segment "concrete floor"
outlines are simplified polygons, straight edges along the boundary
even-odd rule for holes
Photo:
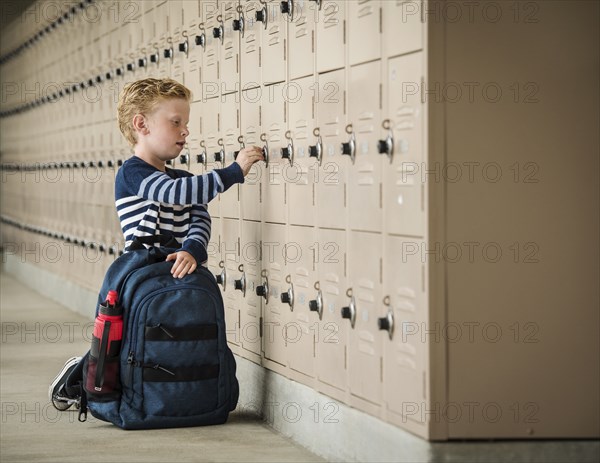
[[[90,321],[32,291],[4,272],[0,274],[0,319],[2,326],[2,340],[0,352],[0,396],[1,404],[0,445],[0,462],[46,462],[53,461],[68,462],[125,461],[130,462],[199,461],[258,461],[262,462],[325,461],[277,433],[255,417],[233,411],[226,425],[149,431],[124,431],[110,424],[102,422],[89,415],[87,423],[78,423],[76,411],[57,412],[47,399],[48,386],[67,358],[85,353],[89,344],[85,339],[91,332]]]

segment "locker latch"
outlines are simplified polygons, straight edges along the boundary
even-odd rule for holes
[[[205,33],[202,33],[202,34],[195,36],[195,44],[198,46],[202,46],[203,49],[205,49],[206,43],[206,37]]]
[[[290,310],[293,311],[294,300],[294,296],[293,285],[291,282],[291,278],[289,274],[286,278],[286,281],[290,286],[287,292],[282,292],[280,295],[280,299],[282,303],[286,303],[290,306]]]
[[[257,22],[263,22],[265,31],[267,29],[268,19],[268,11],[266,5],[265,5],[262,10],[256,11],[255,17]]]
[[[265,133],[264,133],[260,135],[260,140],[264,142],[264,145],[262,149],[262,153],[265,161],[266,166],[268,167],[269,161],[269,149],[268,144],[267,137]]]
[[[268,279],[266,275],[265,271],[263,271],[263,275],[264,280],[263,284],[256,287],[255,292],[256,290],[256,295],[259,296],[264,297],[265,301],[265,304],[268,304],[269,298],[269,290]]]
[[[128,63],[126,67],[128,71],[133,71],[135,66],[134,63]]]
[[[224,28],[222,23],[218,26],[220,27],[213,28],[213,37],[217,39],[220,39],[221,43],[222,44],[223,44],[224,38]]]
[[[187,143],[186,145],[186,153],[180,155],[179,158],[181,164],[183,164],[187,165],[189,171],[190,163],[190,157],[189,148],[187,148]]]
[[[222,269],[221,273],[215,276],[217,284],[223,285],[222,286],[224,292],[226,288],[226,279],[227,281],[226,275],[226,271],[223,260],[219,262],[219,267],[223,268]]]
[[[158,49],[156,52],[151,54],[150,56],[150,60],[152,63],[156,63],[158,65],[159,60],[159,56]]]
[[[315,157],[320,165],[322,164],[322,140],[320,135],[318,135],[318,137],[316,145],[310,145],[309,148],[309,157]]]
[[[344,155],[349,155],[352,163],[353,165],[355,161],[356,147],[356,139],[354,134],[353,131],[350,135],[350,139],[348,142],[342,143],[341,148],[341,154]]]
[[[200,141],[200,145],[203,150],[202,153],[198,154],[197,157],[197,163],[199,163],[203,164],[205,168],[207,167],[208,157],[206,152],[205,145],[204,141]]]
[[[164,49],[163,53],[163,57],[166,58],[173,58],[173,48],[171,47],[172,48]]]
[[[378,141],[378,152],[381,154],[386,154],[391,164],[393,160],[394,146],[393,133],[390,126],[390,122],[387,118],[383,123],[383,128],[388,130],[388,135],[386,139]]]
[[[179,51],[185,53],[186,57],[188,54],[188,41],[186,38],[186,40],[180,43],[179,43],[178,47]]]
[[[288,130],[285,135],[287,139],[288,137],[289,142],[287,147],[281,148],[281,155],[282,159],[288,159],[290,163],[290,166],[293,166],[294,156],[294,150],[293,141],[291,138],[290,133]]]
[[[240,16],[238,20],[233,20],[233,30],[238,31],[240,32],[242,39],[244,36],[245,29],[244,24],[244,17],[242,13],[240,13]]]
[[[216,162],[220,162],[222,166],[223,168],[225,164],[225,151],[223,147],[223,140],[219,138],[218,143],[221,147],[220,151],[214,153],[214,161]]]
[[[280,7],[281,13],[286,14],[288,14],[288,19],[289,21],[293,21],[294,17],[294,2],[291,0],[287,1],[281,1],[280,3]]]
[[[309,303],[309,307],[310,311],[314,311],[318,313],[320,321],[322,318],[323,309],[322,294],[320,290],[319,290],[317,294],[317,298],[314,300],[310,300]]]
[[[243,140],[243,136],[239,136],[238,139],[239,144],[240,142],[240,150],[238,150],[234,151],[234,160],[236,160],[238,155],[241,150],[245,148],[245,144]]]
[[[138,59],[138,68],[139,66],[141,68],[146,67],[147,61],[146,57],[143,57]]]
[[[391,340],[393,336],[394,328],[394,321],[393,312],[390,307],[386,316],[384,317],[378,318],[378,330],[384,330],[388,331],[389,339]]]
[[[353,296],[351,296],[350,302],[348,306],[344,307],[342,307],[341,312],[341,316],[345,319],[349,319],[351,324],[351,327],[354,328],[356,317],[356,312],[355,301]]]
[[[246,291],[246,280],[245,273],[243,270],[243,264],[241,264],[238,269],[242,274],[241,278],[237,280],[234,281],[234,286],[235,290],[239,290],[242,291],[243,296],[245,297]]]

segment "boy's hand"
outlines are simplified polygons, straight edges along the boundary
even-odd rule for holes
[[[243,172],[244,177],[247,176],[250,169],[255,162],[262,160],[264,161],[264,157],[262,152],[262,148],[257,146],[249,146],[241,150],[238,154],[235,162],[239,164]]]
[[[196,260],[191,254],[186,251],[178,251],[167,256],[166,261],[176,260],[171,270],[171,272],[175,278],[182,278],[187,274],[191,274],[196,270],[197,266]]]

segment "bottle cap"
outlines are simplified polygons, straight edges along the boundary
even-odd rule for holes
[[[106,300],[109,304],[109,305],[114,306],[116,305],[118,299],[118,295],[116,291],[114,290],[109,290]]]

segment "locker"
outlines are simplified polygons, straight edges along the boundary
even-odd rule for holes
[[[287,61],[286,50],[287,22],[280,10],[280,1],[270,0],[263,4],[263,9],[257,12],[257,21],[262,22],[263,26],[261,40],[261,52],[262,84],[267,85],[278,82],[282,82],[286,80]]]
[[[317,72],[323,72],[341,68],[345,66],[346,58],[346,24],[347,2],[342,2],[335,0],[322,0],[320,10],[317,6],[315,13],[317,19],[316,32],[316,60]]]
[[[384,297],[389,297],[389,306],[382,305],[379,311],[379,317],[391,327],[388,331],[380,329],[379,337],[383,340],[383,389],[384,401],[388,409],[398,414],[406,413],[405,403],[419,404],[426,399],[423,382],[423,378],[427,370],[427,350],[426,343],[422,342],[421,331],[428,318],[427,313],[425,287],[425,263],[422,258],[422,250],[426,248],[423,240],[412,240],[389,235],[385,236],[384,253],[383,286]],[[411,414],[406,419],[422,421],[423,413]]]
[[[290,164],[289,160],[282,157],[282,149],[289,147],[289,140],[286,136],[287,128],[286,107],[283,94],[286,86],[279,84],[262,87],[261,108],[262,129],[268,144],[268,167],[264,173],[263,180],[262,218],[268,222],[287,223],[286,183],[284,173]]]
[[[262,268],[261,257],[261,223],[242,220],[241,224],[240,256],[243,267],[243,272],[245,288],[245,294],[243,302],[241,305],[240,322],[240,337],[242,346],[245,350],[256,355],[250,358],[260,363],[261,345],[260,329],[261,317],[262,298],[256,294],[256,288],[262,284],[262,277],[261,272]]]
[[[189,150],[189,170],[195,175],[200,175],[204,173],[204,166],[202,162],[199,162],[198,157],[203,151],[203,149],[200,144],[202,133],[201,120],[203,112],[203,103],[200,101],[190,102],[190,120],[188,125],[189,129],[189,134],[187,138],[187,147]]]
[[[192,91],[192,100],[200,100],[202,95],[201,86],[202,71],[204,50],[203,45],[197,43],[196,37],[202,37],[202,33],[199,28],[200,19],[187,22],[189,25],[187,29],[189,50],[187,59],[185,60],[184,69],[184,79],[185,85]]]
[[[219,80],[219,59],[222,47],[221,38],[223,35],[223,25],[220,20],[220,14],[217,3],[208,1],[201,3],[204,21],[205,37],[206,42],[204,58],[203,79],[202,83],[203,87],[203,99],[207,98],[206,93],[210,90],[210,96],[219,95],[221,86]],[[219,37],[214,37],[216,33]]]
[[[344,163],[348,168],[348,208],[350,228],[360,230],[381,231],[382,214],[381,209],[381,172],[382,160],[381,156],[377,151],[377,144],[382,131],[381,126],[381,96],[380,61],[368,63],[350,68],[348,98],[349,112],[348,119],[352,126],[353,134],[356,138],[355,159],[354,163],[348,162]]]
[[[307,0],[293,0],[293,15],[287,15],[289,32],[288,47],[287,55],[291,58],[288,60],[289,70],[289,79],[293,80],[313,74],[315,65],[315,22],[313,14],[317,6],[315,3]]]
[[[287,292],[288,288],[286,268],[282,253],[283,245],[286,241],[286,226],[281,224],[262,223],[262,264],[268,286],[268,303],[264,304],[262,348],[265,359],[287,366],[288,359],[285,338],[285,327],[290,319],[290,309],[289,305],[282,303],[280,298],[281,292]]]
[[[422,0],[393,0],[382,2],[383,28],[383,44],[384,46],[383,55],[389,57],[400,55],[423,49],[424,23],[425,11],[423,11],[424,5]]]
[[[353,65],[381,58],[381,2],[378,0],[350,0],[347,2],[349,21],[349,64]]]
[[[219,123],[220,103],[218,98],[211,98],[202,103],[202,141],[206,149],[207,161],[206,172],[210,171],[216,168],[223,168],[223,163],[217,159],[223,157],[223,141],[220,135]],[[221,217],[221,212],[220,205],[221,195],[218,195],[208,203],[208,211],[211,216]]]
[[[168,32],[164,32],[160,39],[158,43],[159,55],[159,59],[157,73],[160,79],[161,78],[171,77],[171,69],[173,65],[173,58],[170,56],[174,56],[175,52],[175,47],[176,45]]]
[[[425,185],[422,179],[422,171],[424,164],[423,141],[424,105],[421,101],[420,85],[423,74],[423,60],[420,52],[388,60],[386,103],[390,105],[386,112],[390,127],[388,133],[383,136],[381,142],[385,142],[389,138],[393,139],[393,151],[391,155],[383,155],[382,161],[385,167],[383,171],[383,189],[384,229],[390,233],[415,236],[425,236],[425,207],[424,203]]]
[[[239,68],[240,38],[241,32],[234,29],[234,20],[238,22],[240,16],[238,10],[239,2],[231,0],[220,1],[221,10],[224,26],[224,34],[221,51],[220,62],[221,92],[223,94],[239,91]],[[241,24],[235,23],[239,28]]]
[[[317,145],[316,139],[313,133],[314,129],[315,101],[316,86],[314,78],[311,76],[289,83],[286,99],[289,108],[290,134],[294,149],[293,165],[286,165],[283,172],[287,184],[289,195],[288,205],[289,209],[288,213],[290,224],[303,225],[315,225],[316,220],[315,197],[318,163],[316,157],[312,156],[309,147]]]
[[[241,281],[241,277],[240,266],[241,262],[240,253],[240,243],[239,239],[241,232],[239,219],[234,219],[222,218],[222,230],[223,230],[221,246],[221,252],[224,264],[226,283],[225,289],[223,292],[223,299],[225,311],[225,321],[227,329],[227,341],[236,345],[240,345],[240,308],[243,303],[243,295],[241,291],[237,289],[236,281]]]
[[[355,316],[354,327],[350,329],[348,352],[348,360],[349,386],[351,394],[376,405],[380,405],[382,392],[381,375],[382,338],[377,327],[377,318],[381,310],[381,286],[380,261],[382,254],[382,239],[381,234],[349,231],[349,249],[353,251],[348,253],[348,279],[355,308]]]
[[[202,21],[200,10],[200,4],[199,0],[182,0],[183,19],[183,23],[191,33],[197,32],[197,28],[198,24]]]
[[[159,38],[163,38],[165,34],[169,35],[169,26],[168,22],[169,14],[169,3],[171,3],[167,1],[163,3],[156,6],[152,11],[154,18],[154,27],[155,37]]]
[[[262,183],[268,168],[265,162],[254,163],[245,179],[244,183],[239,185],[240,191],[240,199],[241,215],[243,219],[248,220],[261,221]],[[265,141],[261,140],[260,109],[260,97],[263,89],[259,88],[253,90],[249,90],[242,92],[241,103],[241,130],[245,145],[250,146],[263,146]]]
[[[318,245],[314,227],[302,227],[290,225],[288,229],[288,240],[285,244],[284,249],[286,263],[293,287],[293,293],[294,301],[290,319],[285,332],[288,351],[289,364],[290,368],[310,377],[315,377],[315,337],[320,327],[318,313],[309,309],[309,301],[317,299],[317,292],[314,286],[316,280],[315,269],[315,249]]]
[[[223,146],[225,158],[224,163],[225,166],[231,165],[234,161],[234,153],[240,150],[240,146],[239,139],[240,135],[239,120],[239,93],[232,93],[221,97],[221,112],[220,117],[222,122],[221,131],[221,135],[223,139]],[[235,184],[226,192],[221,197],[221,217],[240,218],[240,193],[239,184]]]
[[[172,36],[176,35],[183,25],[183,11],[182,0],[170,0],[165,3],[167,3],[168,13],[167,11],[168,17],[167,21],[168,27],[168,31]]]
[[[241,37],[240,52],[240,78],[242,90],[259,87],[261,82],[260,56],[261,50],[261,37],[264,23],[256,21],[256,12],[262,9],[260,2],[256,0],[243,0],[241,4],[244,30]]]
[[[221,250],[222,233],[221,228],[221,220],[219,217],[215,217],[211,215],[211,234],[208,246],[207,245],[208,263],[208,269],[216,276],[222,274],[224,262],[223,260]]]

